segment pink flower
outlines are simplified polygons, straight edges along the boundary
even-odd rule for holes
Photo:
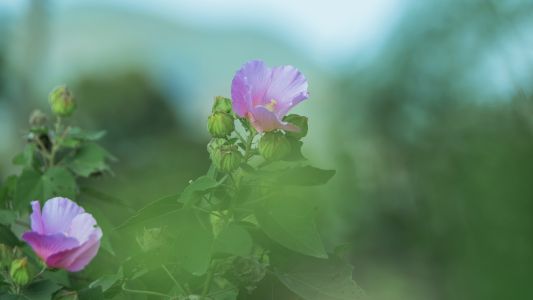
[[[233,104],[233,108],[237,115],[241,117],[246,117],[259,132],[267,132],[277,129],[281,129],[291,131],[299,131],[297,127],[282,120],[289,110],[300,102],[308,98],[308,84],[306,79],[301,72],[292,66],[281,66],[270,68],[261,61],[254,60],[246,63],[237,71],[233,79],[231,90]]]
[[[66,198],[62,198],[56,197],[45,202],[42,212],[39,201],[34,201],[31,203],[33,211],[31,215],[31,231],[24,233],[23,238],[33,249],[40,258],[45,262],[48,267],[65,269],[71,272],[76,272],[81,270],[94,258],[98,251],[102,234],[101,228],[96,227],[96,222],[92,215],[86,212],[82,208],[72,201]]]

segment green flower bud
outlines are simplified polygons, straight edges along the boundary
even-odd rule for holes
[[[3,269],[9,267],[11,263],[13,257],[11,248],[4,244],[0,244],[0,269]]]
[[[39,128],[45,126],[47,122],[47,117],[42,111],[38,110],[34,110],[31,114],[30,116],[29,123],[32,128]]]
[[[231,99],[226,98],[221,96],[217,96],[213,105],[212,110],[213,113],[218,112],[227,113],[231,113],[232,111],[232,104]]]
[[[14,283],[20,286],[23,286],[29,283],[30,279],[30,276],[28,268],[28,262],[26,257],[12,261],[9,273]]]
[[[291,151],[291,146],[290,142],[287,138],[282,132],[275,131],[265,133],[259,142],[259,151],[262,156],[267,160],[273,161],[282,159],[289,155]]]
[[[216,150],[222,146],[226,144],[227,141],[225,139],[221,138],[214,138],[208,143],[207,148],[207,150],[210,155],[211,159],[213,159],[213,156]]]
[[[224,145],[219,147],[214,151],[212,156],[212,160],[215,166],[219,171],[228,173],[238,169],[241,163],[242,159],[242,155],[239,151],[236,146],[232,145]]]
[[[300,130],[296,132],[288,131],[287,130],[287,135],[291,137],[293,137],[297,139],[300,139],[306,136],[308,132],[308,118],[304,116],[302,116],[295,114],[291,114],[284,117],[283,120],[284,121],[294,125],[298,127]]]
[[[49,103],[51,107],[52,112],[56,115],[60,117],[67,117],[71,115],[74,111],[76,107],[75,99],[71,92],[70,92],[66,86],[57,86],[49,95]]]
[[[208,121],[208,130],[213,137],[217,137],[221,138],[226,136],[232,133],[234,129],[234,119],[229,113],[216,112],[209,116]]]

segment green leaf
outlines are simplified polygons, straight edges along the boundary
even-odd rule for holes
[[[190,183],[184,190],[180,197],[179,201],[187,205],[193,201],[197,197],[204,192],[217,187],[221,184],[213,178],[208,176],[201,176],[195,180]]]
[[[69,274],[64,270],[46,270],[42,275],[43,278],[48,279],[62,286],[66,287],[70,287],[70,283]]]
[[[61,286],[57,284],[50,280],[39,280],[41,281],[36,281],[32,283],[24,289],[23,294],[28,298],[34,300],[50,300],[52,296],[55,292],[61,288]]]
[[[9,210],[0,210],[0,224],[5,225],[9,225],[15,221],[17,217],[17,216],[16,212]]]
[[[146,221],[151,220],[155,218],[160,218],[166,214],[173,213],[177,211],[182,208],[182,204],[177,202],[180,196],[181,195],[178,194],[174,195],[170,195],[154,201],[142,208],[115,229],[121,229],[133,225],[139,224]]]
[[[12,175],[8,177],[7,177],[5,181],[0,188],[0,207],[6,207],[7,202],[12,200],[14,197],[16,187],[18,179],[18,176]]]
[[[100,287],[103,292],[105,292],[115,285],[115,284],[123,279],[123,272],[121,267],[118,272],[115,274],[110,274],[101,276],[101,277],[89,284],[89,288]]]
[[[94,143],[89,143],[84,145],[76,151],[75,155],[68,160],[67,164],[70,169],[76,174],[83,177],[89,177],[92,173],[103,172],[110,170],[106,160],[113,158],[105,149]]]
[[[9,246],[17,246],[21,244],[21,241],[14,235],[9,226],[4,225],[0,224],[0,242]]]
[[[261,228],[271,239],[292,250],[308,255],[321,258],[326,258],[327,256],[315,223],[315,215],[313,206],[310,205],[308,200],[302,197],[285,195],[276,195],[259,204],[255,210],[255,215]]]
[[[71,199],[75,199],[77,186],[73,176],[67,169],[60,167],[52,167],[42,174],[32,169],[25,169],[22,173],[17,183],[15,194],[15,206],[18,210],[22,210],[28,207],[29,203],[34,200],[46,200],[55,197],[66,197]]]
[[[198,276],[205,274],[209,266],[211,249],[213,242],[213,235],[208,215],[204,213],[191,209],[186,208],[179,211],[175,216],[173,226],[174,236],[177,243],[176,251],[179,265],[192,274]]]
[[[352,280],[352,267],[346,264],[337,258],[323,259],[319,259],[308,257],[286,252],[271,254],[271,262],[277,277],[286,287],[306,300],[353,300],[366,299],[365,292]]]
[[[67,136],[71,138],[86,141],[96,141],[100,139],[106,135],[106,131],[85,131],[78,127],[70,127],[68,131]]]
[[[16,165],[22,166],[26,168],[30,168],[33,166],[34,160],[34,154],[35,146],[32,144],[27,144],[23,151],[14,157],[12,162]]]
[[[52,167],[45,172],[42,177],[43,187],[43,200],[49,199],[53,197],[64,197],[74,199],[76,195],[76,191],[77,187],[75,179],[73,175],[66,169],[62,167]]]
[[[326,183],[335,175],[336,171],[334,170],[325,170],[318,168],[310,166],[300,166],[296,167],[287,168],[282,170],[260,172],[261,176],[263,176],[271,180],[273,185],[302,186],[310,186],[321,185]]]
[[[83,289],[78,292],[78,299],[81,300],[103,300],[104,298],[103,291],[102,293],[102,288],[99,286],[96,287],[88,288]]]
[[[43,183],[41,178],[41,174],[33,169],[24,169],[17,182],[14,198],[14,205],[19,211],[27,207],[31,201],[36,200],[41,200],[43,196]]]
[[[252,239],[250,235],[247,230],[238,224],[232,223],[223,229],[217,237],[214,244],[214,253],[223,253],[240,256],[244,256],[249,255],[252,249],[253,243]]]

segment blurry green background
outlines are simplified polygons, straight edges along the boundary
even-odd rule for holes
[[[167,0],[137,1],[0,0],[0,177],[19,171],[11,165],[11,159],[23,146],[27,118],[34,107],[47,111],[47,94],[55,85],[66,83],[77,96],[79,108],[74,121],[90,129],[107,129],[104,145],[120,160],[113,165],[116,176],[100,179],[94,185],[135,209],[157,198],[180,191],[188,181],[205,172],[208,166],[206,120],[214,95],[229,96],[232,76],[242,63],[251,59],[263,59],[270,65],[291,64],[299,68],[309,80],[311,99],[299,105],[294,112],[310,116],[310,133],[303,151],[318,167],[338,169],[337,177],[323,190],[321,220],[324,239],[330,250],[337,244],[348,245],[350,259],[354,266],[354,279],[375,299],[533,299],[533,1],[388,0],[366,1],[281,1],[208,0],[183,2]],[[118,224],[131,210],[114,208]]]

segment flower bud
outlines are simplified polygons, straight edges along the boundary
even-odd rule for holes
[[[293,137],[297,139],[300,139],[306,136],[308,132],[308,118],[304,116],[302,116],[295,114],[291,114],[284,117],[283,120],[284,121],[294,125],[299,128],[299,131],[294,132],[292,131],[287,131],[287,135],[291,137]]]
[[[211,158],[212,160],[213,158],[213,156],[216,150],[226,144],[226,140],[222,138],[214,138],[208,143],[207,148],[207,150]]]
[[[49,103],[51,107],[52,112],[56,115],[60,117],[67,117],[71,115],[74,111],[76,107],[75,98],[65,85],[59,86],[54,89],[49,95]]]
[[[217,96],[213,105],[212,110],[213,113],[218,112],[227,113],[231,113],[232,111],[232,104],[230,99],[221,96]]]
[[[42,111],[38,110],[34,110],[31,114],[30,116],[29,123],[31,127],[35,128],[35,127],[39,128],[45,126],[47,121],[47,117]]]
[[[282,159],[288,155],[291,151],[291,146],[290,142],[282,132],[276,131],[265,133],[259,142],[259,151],[262,156],[267,160],[273,161]]]
[[[209,116],[208,121],[208,130],[213,137],[220,137],[218,138],[224,137],[230,134],[234,129],[234,119],[230,114],[221,112],[216,112]]]
[[[12,252],[11,248],[4,244],[0,244],[0,270],[6,268],[11,264],[12,256]]]
[[[28,268],[28,262],[26,257],[23,258],[14,260],[11,264],[10,268],[9,273],[14,283],[20,286],[23,286],[29,283],[30,279],[30,276]]]
[[[240,165],[242,160],[242,155],[239,151],[236,146],[230,145],[224,145],[219,147],[214,151],[212,156],[212,160],[215,166],[219,171],[228,173],[233,171],[237,169]]]

